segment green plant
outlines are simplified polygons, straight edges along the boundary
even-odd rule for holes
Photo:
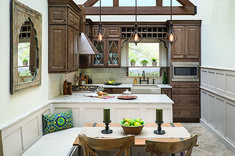
[[[23,61],[24,62],[28,62],[28,59],[24,58]]]
[[[144,63],[148,64],[149,63],[148,60],[144,60],[146,59],[143,60],[139,63],[143,64]]]
[[[152,58],[152,61],[155,62],[156,62],[157,59],[156,58]]]
[[[131,62],[136,62],[136,60],[134,58],[129,61]]]

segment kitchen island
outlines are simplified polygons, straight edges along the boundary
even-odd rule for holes
[[[131,100],[121,100],[116,98],[121,94],[112,94],[109,96],[116,96],[113,98],[107,99],[103,99],[92,97],[86,97],[83,95],[94,95],[94,93],[73,93],[73,95],[65,95],[67,96],[62,95],[57,97],[50,101],[53,104],[51,109],[55,113],[64,111],[72,108],[74,126],[82,126],[86,123],[91,122],[103,122],[103,108],[110,108],[111,110],[110,119],[111,117],[112,122],[119,122],[123,117],[134,118],[140,118],[147,122],[154,123],[156,118],[155,112],[156,108],[163,108],[163,122],[173,122],[172,109],[172,104],[174,103],[167,95],[163,94],[138,94],[137,99]]]

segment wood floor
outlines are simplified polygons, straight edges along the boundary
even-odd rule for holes
[[[205,128],[199,123],[183,123],[183,126],[188,130],[191,135],[197,134],[198,136],[198,142],[199,146],[193,148],[192,156],[235,156],[235,154],[233,153],[221,142],[212,134]]]

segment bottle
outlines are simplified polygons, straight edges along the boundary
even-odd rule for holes
[[[134,82],[134,84],[137,84],[137,79],[135,77]]]
[[[68,94],[71,95],[72,95],[72,83],[70,82],[68,82]]]
[[[63,90],[63,95],[67,95],[68,93],[68,81],[66,80],[64,81]]]
[[[167,84],[167,76],[165,71],[163,77],[163,82],[161,83],[166,84]]]

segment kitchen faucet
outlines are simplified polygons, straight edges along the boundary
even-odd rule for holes
[[[140,85],[142,81],[148,81],[147,82],[148,85],[149,83],[149,78],[147,76],[147,80],[145,80],[145,71],[143,71],[142,74],[143,80],[142,80],[141,76],[139,79]]]

